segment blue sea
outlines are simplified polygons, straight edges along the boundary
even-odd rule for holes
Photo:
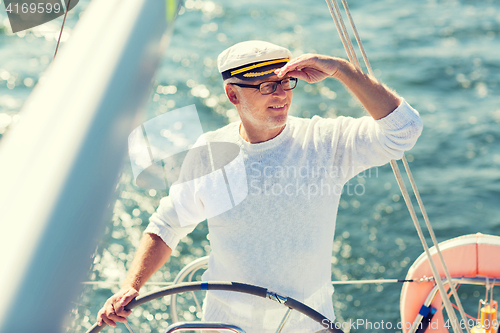
[[[478,232],[500,236],[500,4],[499,0],[348,0],[350,9],[375,74],[380,80],[403,96],[420,114],[425,125],[422,136],[407,157],[438,241]],[[217,54],[232,44],[251,39],[266,40],[289,48],[295,57],[305,53],[317,53],[341,57],[347,57],[326,4],[323,0],[228,1],[186,0],[176,21],[171,43],[157,71],[149,99],[144,109],[144,120],[195,103],[205,131],[217,129],[237,119],[237,113],[225,96],[216,63]],[[390,278],[403,279],[412,262],[424,252],[390,166],[386,165],[366,172],[350,181],[351,191],[343,194],[340,204],[332,257],[332,280],[348,280]],[[119,289],[148,220],[165,192],[141,189],[135,185],[129,162],[125,161],[113,214],[97,247],[86,280],[96,283],[82,285],[82,291],[64,321],[64,331],[83,332],[94,323],[97,312],[106,299]],[[19,112],[28,96],[52,61],[62,18],[32,29],[12,35],[3,2],[0,11],[0,141],[22,116]],[[402,284],[392,284],[336,286],[333,298],[336,314],[341,322],[360,319],[373,322],[391,322],[394,327],[374,331],[359,326],[356,332],[380,331],[397,333],[396,324],[399,320],[399,298]],[[317,115],[325,117],[349,116],[359,117],[367,114],[338,81],[330,79],[311,85],[301,81],[295,90],[291,115],[308,118]],[[206,223],[202,223],[177,248],[168,264],[151,278],[152,282],[172,281],[183,265],[210,252]],[[165,300],[135,310],[129,321],[136,332],[161,332],[170,321]],[[459,288],[468,313],[476,316],[478,297],[484,295],[484,288]],[[90,1],[82,0],[69,15],[61,45],[62,49]],[[128,332],[121,323],[117,328],[108,328],[107,332]],[[147,285],[141,292],[157,289],[158,285]]]

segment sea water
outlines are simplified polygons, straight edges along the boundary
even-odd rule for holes
[[[500,2],[493,0],[390,0],[371,1],[349,0],[350,9],[376,76],[406,99],[420,113],[424,123],[424,130],[415,147],[406,155],[437,237],[440,241],[471,233],[500,234],[498,203],[500,199]],[[238,119],[236,111],[225,97],[215,58],[222,50],[235,43],[251,39],[266,40],[289,48],[295,57],[305,53],[319,53],[346,58],[345,53],[325,2],[320,0],[294,1],[217,1],[187,0],[177,19],[171,43],[156,74],[149,99],[144,109],[144,120],[193,103],[197,106],[204,131],[214,130]],[[350,191],[345,191],[340,202],[332,260],[332,280],[404,278],[410,265],[423,251],[390,166],[370,169],[349,181]],[[83,332],[94,323],[97,312],[106,299],[119,289],[148,220],[165,192],[135,187],[129,162],[126,158],[116,197],[113,218],[109,220],[95,253],[86,280],[100,283],[83,285],[80,297],[76,299],[64,322],[64,331]],[[8,133],[22,116],[18,112],[52,60],[62,18],[25,32],[11,34],[5,10],[0,9],[0,136]],[[333,301],[338,320],[348,322],[360,319],[374,323],[391,323],[392,328],[369,329],[359,325],[354,331],[398,332],[400,284],[336,286]],[[317,115],[325,117],[350,116],[359,117],[367,114],[344,88],[332,78],[316,84],[301,82],[295,90],[290,115],[308,118]],[[210,252],[205,221],[174,250],[170,262],[151,278],[152,282],[171,281],[185,264]],[[163,300],[135,310],[129,321],[136,332],[160,331],[171,321]],[[62,48],[89,2],[82,0],[70,14],[63,35]],[[470,314],[474,316],[480,289],[458,290]],[[127,332],[120,323],[117,328],[108,328],[107,332]],[[154,290],[160,286],[148,285],[142,291]]]

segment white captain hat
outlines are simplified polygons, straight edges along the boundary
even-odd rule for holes
[[[253,40],[238,43],[230,47],[219,54],[217,63],[219,71],[222,75],[224,81],[231,77],[236,77],[243,80],[256,80],[274,75],[274,70],[283,67],[291,58],[292,54],[288,49],[268,42]]]

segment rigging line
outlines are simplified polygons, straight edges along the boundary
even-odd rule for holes
[[[441,263],[447,279],[447,280],[452,282],[450,273],[445,264],[445,261],[441,252],[436,238],[433,229],[431,225],[423,203],[420,196],[418,189],[413,177],[408,163],[404,155],[403,156],[403,162],[406,172],[411,184],[414,194],[416,198],[427,227],[432,240],[439,257]],[[466,314],[464,310],[455,288],[451,288],[452,290],[453,296],[457,304],[460,313],[463,320],[466,320]],[[467,324],[466,329],[468,333],[471,333]]]
[[[332,281],[332,285],[339,285],[360,284],[374,284],[393,283],[400,283],[415,282],[417,283],[421,281],[416,280],[396,279],[374,279],[372,280],[357,280],[337,281]]]
[[[476,318],[466,313],[465,314],[466,316],[471,319],[475,321],[476,323],[478,320],[478,318]],[[460,308],[456,305],[452,303],[452,306],[457,309],[458,309]],[[468,326],[470,325],[465,325]]]
[[[371,75],[375,77],[368,59],[363,46],[357,30],[348,6],[346,0],[341,0],[342,2],[347,15],[357,42],[361,52],[363,58],[369,73]]]
[[[474,321],[478,321],[479,319],[472,316],[466,313],[465,312],[466,317],[467,317],[474,320]],[[459,307],[453,303],[450,304],[456,309],[459,310]],[[460,286],[459,284],[456,288],[449,288],[453,290],[458,290]],[[447,296],[450,298],[452,294],[452,292],[449,292]],[[440,310],[442,310],[443,307],[442,306]]]
[[[413,282],[417,283],[424,282],[430,282],[428,281],[423,281],[416,279],[412,279],[408,280],[404,279],[374,279],[370,280],[359,280],[337,281],[331,281],[332,285],[337,285],[360,284],[372,284],[395,283],[404,283]],[[102,284],[109,285],[118,285],[122,282],[112,281],[86,281],[81,284],[88,285],[98,285]],[[146,282],[146,285],[163,285],[168,286],[173,285],[173,282]]]
[[[334,10],[333,5],[330,0],[326,0],[330,13],[333,19],[336,26],[337,32],[338,32],[345,50],[350,61],[353,62],[353,56],[350,49],[347,45],[346,37],[345,36],[341,28],[340,29],[340,24],[337,15]]]
[[[414,208],[403,180],[397,163],[395,160],[391,160],[390,164],[396,177],[397,181],[403,195],[406,204],[410,214],[427,257],[436,282],[439,290],[442,296],[442,299],[447,312],[451,320],[453,330],[455,333],[463,331],[458,326],[458,321],[455,313],[451,305],[451,303],[447,296],[445,297],[447,294],[443,283],[439,277],[440,276],[430,253],[430,251],[417,218]],[[454,287],[454,283],[450,280],[450,283],[453,289]]]
[[[431,234],[431,237],[436,248],[439,254],[439,258],[442,266],[445,272],[447,278],[451,283],[451,279],[445,263],[440,251],[438,244],[434,236],[433,230],[428,219],[427,214],[424,214],[425,210],[423,203],[420,198],[418,190],[416,186],[407,162],[405,157],[403,154],[403,162],[409,178],[412,185],[413,190],[418,202],[424,217],[428,229]],[[340,0],[343,2],[344,8],[349,19],[352,28],[355,34],[358,44],[363,56],[363,58],[370,74],[374,76],[374,75],[365,52],[358,34],[348,6],[346,0]],[[406,186],[405,188],[396,161],[392,160],[391,165],[398,181],[401,191],[403,192],[403,188],[406,192]],[[452,287],[454,297],[459,307],[460,312],[462,319],[466,320],[466,316],[460,301],[456,292]],[[451,302],[448,300],[444,300],[444,302],[447,306],[446,307],[447,312],[449,313],[451,308]],[[408,209],[413,209],[413,205],[410,199],[409,203],[403,193],[403,196],[408,207]],[[346,30],[343,31],[347,36],[350,46],[353,49],[350,39]],[[435,265],[432,257],[428,256],[428,260],[434,265]],[[415,226],[419,226],[418,221],[414,220]],[[452,319],[457,317],[453,310]],[[439,281],[438,286],[442,294],[444,290],[439,287],[440,283]],[[344,27],[343,21],[338,10],[341,22]],[[400,179],[398,179],[397,172],[402,180],[400,185]],[[467,332],[470,333],[469,329],[470,328],[466,327]],[[354,58],[356,56],[353,50]],[[332,0],[336,3],[337,5],[336,0]],[[409,199],[407,191],[406,193]],[[338,4],[336,7],[338,9]],[[427,246],[427,243],[424,244]],[[402,183],[403,187],[401,187]],[[410,213],[411,216],[411,210]],[[418,227],[417,230],[418,233]]]
[[[339,20],[341,26],[352,54],[353,54],[354,64],[357,68],[361,69],[355,50],[348,32],[343,19],[342,14],[338,5],[338,4],[337,0],[330,0],[333,2],[335,10],[336,10]]]
[[[332,0],[326,0],[326,2],[330,11],[330,13],[333,19],[340,37],[345,50],[349,59],[351,63],[354,63],[353,56],[350,51],[350,49],[347,45],[347,42],[345,37],[340,26],[340,24],[332,6],[331,1]]]
[[[435,264],[431,256],[429,255],[427,243],[423,237],[422,231],[414,210],[413,205],[410,198],[403,181],[396,161],[392,160],[391,163],[393,170],[404,198],[409,210],[418,233],[423,246],[426,251],[427,256],[431,266],[434,276],[439,276],[435,267]],[[461,329],[456,326],[457,321],[456,315],[453,309],[449,300],[442,298],[446,308],[446,311],[451,318],[455,319],[453,327],[454,332],[457,333],[456,330],[457,328],[462,333]],[[438,287],[441,293],[445,292],[444,286],[440,280],[438,283]],[[347,39],[350,43],[350,39],[346,30],[343,31],[347,35]],[[353,27],[353,30],[355,30],[355,26],[352,20],[350,22]],[[360,39],[358,39],[358,44],[360,44],[362,49],[362,44]],[[344,6],[345,11],[349,11],[348,7]],[[343,26],[342,16],[338,19],[341,21]],[[445,266],[445,262],[441,262],[442,265]],[[367,62],[367,67],[371,68]],[[354,57],[356,57],[356,55],[353,51]],[[350,16],[350,12],[348,12],[348,16]],[[351,49],[353,44],[350,44]],[[466,316],[461,316],[464,318]]]
[[[81,282],[82,284],[87,285],[102,285],[100,284],[109,285],[119,285],[123,282],[113,281],[84,281],[86,282]],[[173,285],[173,282],[146,282],[145,285],[162,285],[169,286]]]
[[[69,11],[70,5],[71,0],[68,0],[68,4],[67,4],[65,13],[63,21],[60,32],[58,40],[55,51],[54,58],[52,59],[55,59],[58,49],[62,35],[63,30],[65,23],[68,11]]]

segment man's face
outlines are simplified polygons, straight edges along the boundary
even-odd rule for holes
[[[234,88],[238,98],[238,104],[236,104],[240,117],[244,123],[256,128],[265,129],[271,129],[281,127],[286,123],[287,116],[291,103],[293,95],[292,90],[285,91],[279,83],[275,92],[267,95],[262,95],[258,89],[239,87],[235,85],[230,85]],[[280,81],[286,78],[287,76],[280,79],[275,75],[263,79],[252,81],[241,81],[241,83],[255,85],[269,81]]]

